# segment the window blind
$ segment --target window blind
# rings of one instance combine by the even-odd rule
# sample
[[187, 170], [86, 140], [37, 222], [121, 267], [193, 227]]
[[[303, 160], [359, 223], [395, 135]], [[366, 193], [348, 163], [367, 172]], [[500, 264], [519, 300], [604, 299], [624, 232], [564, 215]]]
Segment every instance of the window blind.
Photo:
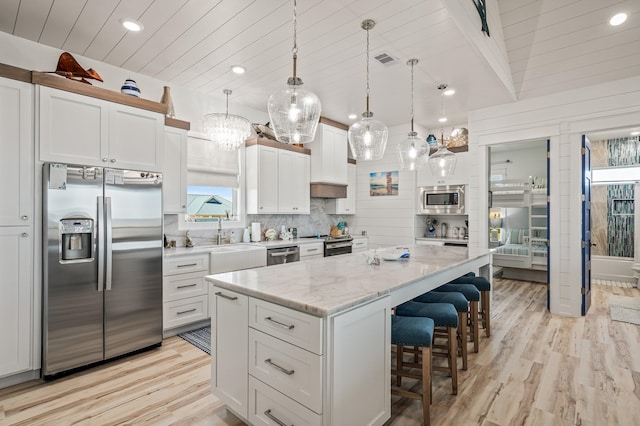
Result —
[[188, 180], [188, 185], [219, 187], [231, 187], [236, 188], [240, 185], [238, 177], [240, 169], [239, 160], [239, 154], [240, 150], [230, 151], [224, 151], [220, 149], [218, 145], [210, 140], [205, 134], [189, 132], [188, 137], [188, 154], [187, 158]]

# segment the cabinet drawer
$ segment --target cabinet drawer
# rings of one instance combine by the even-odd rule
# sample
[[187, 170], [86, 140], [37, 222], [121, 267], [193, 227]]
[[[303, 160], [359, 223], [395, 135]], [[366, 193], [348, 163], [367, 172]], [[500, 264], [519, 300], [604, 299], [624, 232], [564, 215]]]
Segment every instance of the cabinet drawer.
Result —
[[319, 355], [322, 355], [322, 319], [311, 315], [257, 299], [251, 298], [249, 304], [249, 326]]
[[317, 413], [322, 413], [322, 357], [256, 330], [249, 328], [249, 374], [255, 377]]
[[204, 271], [208, 273], [209, 267], [209, 253], [204, 253], [199, 255], [179, 256], [164, 259], [164, 268], [163, 275], [171, 275], [195, 272], [200, 271]]
[[250, 376], [249, 381], [249, 422], [254, 425], [267, 425], [278, 426], [279, 424], [302, 426], [320, 426], [322, 423], [322, 416], [317, 414], [266, 385], [259, 380]]
[[167, 302], [207, 294], [207, 288], [203, 272], [195, 272], [195, 273], [171, 275], [163, 278], [163, 301]]
[[300, 258], [312, 256], [323, 257], [324, 247], [324, 243], [314, 243], [310, 244], [304, 244], [299, 246], [300, 254]]
[[208, 317], [208, 301], [206, 295], [202, 295], [185, 299], [174, 301], [164, 303], [163, 322], [163, 328], [168, 329], [195, 322], [207, 319]]

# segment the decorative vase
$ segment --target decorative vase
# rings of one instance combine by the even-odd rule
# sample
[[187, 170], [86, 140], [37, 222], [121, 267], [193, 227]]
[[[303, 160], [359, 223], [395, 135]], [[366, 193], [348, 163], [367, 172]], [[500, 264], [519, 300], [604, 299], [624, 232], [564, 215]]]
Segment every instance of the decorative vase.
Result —
[[169, 117], [174, 118], [175, 116], [175, 112], [173, 103], [170, 90], [170, 87], [164, 85], [164, 89], [161, 101], [162, 104], [167, 104], [167, 111], [166, 116]]
[[126, 79], [124, 83], [121, 88], [121, 93], [132, 96], [137, 97], [139, 97], [141, 92], [137, 85], [136, 81], [132, 79]]

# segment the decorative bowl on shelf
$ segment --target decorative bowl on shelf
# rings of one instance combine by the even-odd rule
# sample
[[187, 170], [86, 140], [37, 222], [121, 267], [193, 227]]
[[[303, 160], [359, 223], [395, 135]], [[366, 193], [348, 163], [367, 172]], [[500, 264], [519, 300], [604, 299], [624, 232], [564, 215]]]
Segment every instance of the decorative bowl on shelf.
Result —
[[121, 88], [121, 93], [132, 96], [137, 97], [139, 97], [141, 92], [137, 85], [136, 81], [132, 79], [126, 79], [124, 83]]

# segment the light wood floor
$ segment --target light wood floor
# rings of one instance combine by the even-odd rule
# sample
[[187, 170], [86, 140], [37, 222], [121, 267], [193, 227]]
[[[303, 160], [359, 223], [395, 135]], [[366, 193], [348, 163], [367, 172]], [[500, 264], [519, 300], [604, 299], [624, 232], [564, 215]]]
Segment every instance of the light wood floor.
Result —
[[[491, 338], [481, 337], [480, 354], [469, 353], [469, 371], [459, 371], [459, 392], [457, 396], [450, 395], [450, 382], [442, 376], [435, 377], [431, 425], [640, 425], [640, 326], [610, 320], [607, 299], [610, 294], [640, 296], [640, 289], [594, 286], [593, 306], [586, 318], [572, 319], [553, 316], [546, 312], [546, 286], [510, 280], [495, 280], [493, 299], [493, 333]], [[35, 381], [0, 390], [0, 425], [139, 424], [168, 425], [242, 425], [209, 392], [210, 360], [208, 355], [177, 337], [166, 339], [161, 348], [113, 362], [51, 382]], [[420, 425], [421, 403], [393, 397], [391, 425]]]

